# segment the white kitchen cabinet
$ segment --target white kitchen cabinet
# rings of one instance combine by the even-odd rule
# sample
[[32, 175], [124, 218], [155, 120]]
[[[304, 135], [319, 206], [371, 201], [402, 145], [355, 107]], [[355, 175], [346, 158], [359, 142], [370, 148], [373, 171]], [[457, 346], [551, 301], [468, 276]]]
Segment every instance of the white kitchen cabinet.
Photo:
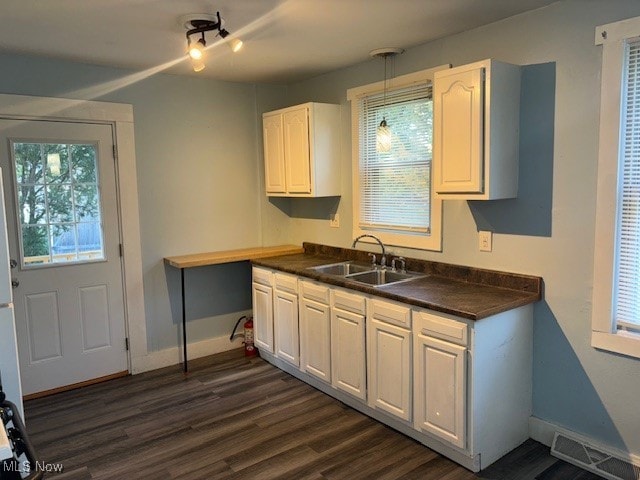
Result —
[[460, 448], [466, 448], [466, 426], [467, 402], [466, 347], [447, 342], [428, 336], [416, 333], [414, 346], [415, 354], [414, 362], [415, 370], [415, 427], [430, 433]]
[[331, 315], [329, 301], [329, 288], [309, 281], [300, 281], [300, 369], [327, 383], [331, 383]]
[[434, 76], [433, 100], [434, 116], [433, 151], [433, 171], [435, 193], [444, 199], [487, 200], [517, 197], [518, 181], [520, 78], [520, 67], [489, 59], [471, 64], [436, 72]]
[[285, 176], [287, 187], [287, 192], [291, 194], [310, 194], [312, 189], [311, 184], [309, 132], [309, 111], [307, 107], [301, 107], [286, 111], [283, 114], [284, 138]]
[[284, 151], [283, 116], [281, 114], [269, 115], [263, 115], [263, 135], [265, 166], [265, 174], [266, 192], [286, 194]]
[[468, 325], [449, 316], [423, 311], [414, 311], [414, 358], [415, 380], [414, 390], [415, 428], [429, 433], [455, 446], [463, 449], [467, 447], [467, 367]]
[[274, 333], [273, 300], [272, 273], [267, 270], [253, 267], [252, 297], [253, 303], [254, 339], [255, 345], [259, 350], [274, 353]]
[[340, 146], [340, 106], [331, 104], [307, 103], [263, 114], [263, 130], [266, 192], [268, 196], [312, 197], [339, 196], [341, 183]]
[[532, 352], [532, 305], [527, 305], [475, 321], [471, 321], [443, 313], [414, 308], [412, 313], [414, 344], [414, 427], [419, 431], [470, 454], [483, 469], [526, 440], [529, 436], [528, 421], [531, 414]]
[[[531, 407], [533, 305], [529, 304], [477, 320], [472, 320], [324, 284], [297, 276], [254, 267], [253, 291], [256, 341], [262, 358], [354, 408], [387, 424], [474, 471], [487, 467], [528, 438]], [[267, 322], [275, 317], [275, 325]]]
[[367, 328], [367, 358], [368, 402], [371, 407], [382, 410], [408, 422], [412, 421], [413, 386], [412, 359], [412, 336], [410, 328], [410, 310], [407, 306], [380, 300], [374, 299], [368, 301]]
[[274, 276], [275, 290], [273, 296], [274, 308], [274, 331], [275, 353], [277, 357], [298, 367], [300, 363], [299, 352], [299, 316], [297, 286], [297, 277], [291, 275], [276, 273]]
[[332, 384], [335, 388], [348, 393], [361, 400], [366, 400], [366, 375], [365, 320], [365, 300], [363, 296], [349, 293], [339, 290], [332, 290], [331, 323], [331, 348]]

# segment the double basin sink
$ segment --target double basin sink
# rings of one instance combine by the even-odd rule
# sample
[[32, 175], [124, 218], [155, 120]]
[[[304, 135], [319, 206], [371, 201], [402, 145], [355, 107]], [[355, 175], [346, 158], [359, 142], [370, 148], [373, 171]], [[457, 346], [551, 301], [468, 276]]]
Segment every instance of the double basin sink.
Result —
[[377, 287], [387, 285], [394, 284], [424, 277], [426, 275], [421, 273], [391, 270], [381, 268], [377, 268], [373, 266], [348, 261], [317, 266], [308, 268], [322, 274], [338, 276], [353, 281]]

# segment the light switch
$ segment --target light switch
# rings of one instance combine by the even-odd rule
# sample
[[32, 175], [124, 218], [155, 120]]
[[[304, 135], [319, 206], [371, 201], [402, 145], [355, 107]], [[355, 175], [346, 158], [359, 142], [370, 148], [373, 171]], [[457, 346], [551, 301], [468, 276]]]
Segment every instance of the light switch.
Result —
[[492, 252], [492, 231], [479, 231], [479, 251]]
[[340, 225], [339, 220], [339, 215], [338, 213], [334, 213], [330, 215], [330, 227], [337, 228], [339, 228]]

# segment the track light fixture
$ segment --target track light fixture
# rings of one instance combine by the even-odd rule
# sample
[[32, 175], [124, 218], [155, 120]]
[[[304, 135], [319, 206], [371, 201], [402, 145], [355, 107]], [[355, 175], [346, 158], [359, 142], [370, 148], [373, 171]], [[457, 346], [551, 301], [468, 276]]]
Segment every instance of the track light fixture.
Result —
[[[206, 42], [205, 33], [211, 31], [217, 31], [216, 35], [223, 39], [229, 36], [229, 32], [223, 27], [224, 20], [217, 11], [215, 16], [206, 14], [189, 15], [182, 18], [185, 28], [187, 28], [186, 36], [187, 40], [187, 52], [192, 61], [192, 65], [195, 72], [202, 71], [205, 67], [204, 59], [205, 55]], [[233, 38], [227, 43], [234, 53], [239, 51], [243, 47], [243, 42], [238, 38]], [[191, 37], [200, 36], [196, 41]]]

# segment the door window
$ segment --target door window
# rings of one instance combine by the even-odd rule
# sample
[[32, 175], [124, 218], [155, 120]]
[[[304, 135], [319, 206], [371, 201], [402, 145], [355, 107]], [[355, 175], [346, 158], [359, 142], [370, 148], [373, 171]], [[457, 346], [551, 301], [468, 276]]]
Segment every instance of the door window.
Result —
[[11, 146], [17, 201], [22, 266], [26, 268], [58, 264], [105, 260], [101, 213], [98, 171], [97, 145], [81, 143], [41, 143], [12, 141]]

